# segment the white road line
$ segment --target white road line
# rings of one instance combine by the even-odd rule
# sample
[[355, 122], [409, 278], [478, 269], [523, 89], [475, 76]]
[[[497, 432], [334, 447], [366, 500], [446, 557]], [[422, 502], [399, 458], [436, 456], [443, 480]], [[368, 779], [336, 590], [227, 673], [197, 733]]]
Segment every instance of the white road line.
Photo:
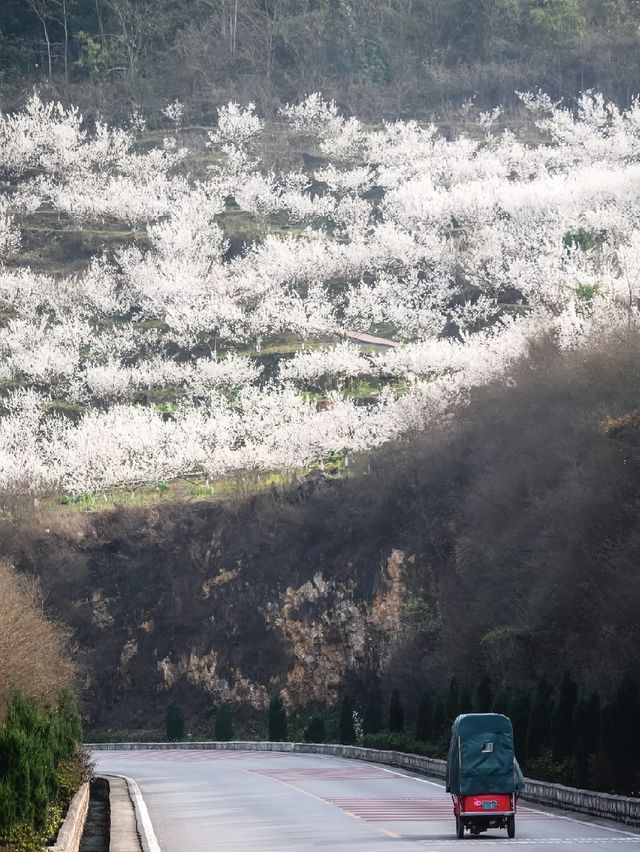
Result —
[[414, 776], [407, 775], [404, 773], [389, 769], [385, 767], [379, 766], [383, 771], [388, 773], [399, 777], [406, 778], [426, 784], [437, 787], [440, 789], [444, 790], [444, 785], [440, 783], [421, 778], [418, 778]]

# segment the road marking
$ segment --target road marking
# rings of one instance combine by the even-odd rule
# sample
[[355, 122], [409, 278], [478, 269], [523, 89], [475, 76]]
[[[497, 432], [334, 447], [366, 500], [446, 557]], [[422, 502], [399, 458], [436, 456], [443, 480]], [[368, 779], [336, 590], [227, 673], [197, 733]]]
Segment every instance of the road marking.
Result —
[[636, 843], [640, 842], [640, 837], [635, 840], [631, 838], [608, 838], [555, 838], [533, 839], [514, 839], [509, 841], [487, 838], [482, 838], [482, 847], [490, 845], [497, 845], [504, 849], [506, 841], [509, 846], [514, 845], [564, 845], [568, 846], [579, 845], [598, 845], [623, 844]]
[[292, 783], [278, 779], [273, 779], [278, 781], [286, 786], [315, 800], [321, 802], [326, 805], [330, 805], [331, 803], [327, 801], [327, 800], [296, 786]]
[[[453, 809], [451, 799], [447, 797], [406, 797], [399, 796], [383, 797], [365, 796], [361, 797], [331, 796], [326, 799], [344, 810], [356, 813], [364, 819], [373, 821], [386, 819], [401, 820], [447, 821], [453, 818]], [[520, 819], [525, 819], [529, 822], [533, 821], [546, 820], [546, 814], [520, 809], [517, 814]]]
[[136, 817], [136, 820], [143, 844], [145, 852], [162, 852], [156, 837], [148, 811], [139, 787], [137, 783], [134, 779], [127, 776], [114, 773], [108, 773], [112, 776], [123, 778], [126, 782], [133, 800]]
[[444, 789], [444, 785], [440, 783], [417, 777], [412, 775], [408, 775], [404, 773], [389, 769], [385, 767], [379, 767], [383, 771], [395, 776], [416, 781], [432, 786], [434, 786], [440, 789]]
[[386, 829], [382, 828], [378, 828], [377, 830], [386, 835], [392, 838], [398, 839], [401, 836], [397, 834], [396, 833]]
[[313, 780], [390, 780], [388, 775], [383, 772], [381, 768], [373, 766], [335, 767], [326, 767], [310, 766], [301, 768], [267, 769], [248, 769], [249, 772], [282, 781]]
[[[572, 816], [559, 814], [540, 810], [526, 805], [526, 809], [529, 813], [543, 816], [558, 820], [564, 820], [592, 828], [596, 827], [603, 830], [624, 835], [630, 838], [635, 838], [636, 841], [640, 841], [640, 835], [631, 831], [588, 821]], [[444, 784], [437, 782], [431, 781], [384, 767], [380, 767], [383, 771], [393, 775], [444, 789]], [[520, 816], [526, 818], [528, 815], [521, 812]]]

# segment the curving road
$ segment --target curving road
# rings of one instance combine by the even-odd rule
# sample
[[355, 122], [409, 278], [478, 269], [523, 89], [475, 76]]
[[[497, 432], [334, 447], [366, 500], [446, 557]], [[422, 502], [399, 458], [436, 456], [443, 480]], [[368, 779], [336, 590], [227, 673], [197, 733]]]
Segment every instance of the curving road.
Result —
[[236, 852], [301, 852], [324, 849], [372, 852], [386, 852], [390, 850], [440, 852], [460, 843], [477, 844], [490, 850], [514, 844], [524, 849], [568, 850], [592, 847], [604, 850], [636, 849], [640, 852], [640, 830], [526, 806], [519, 807], [515, 840], [507, 840], [505, 831], [488, 832], [476, 838], [455, 839], [451, 801], [440, 782], [374, 764], [328, 756], [246, 751], [198, 751], [179, 750], [94, 752], [98, 772], [122, 774], [135, 778], [140, 787], [162, 852]]

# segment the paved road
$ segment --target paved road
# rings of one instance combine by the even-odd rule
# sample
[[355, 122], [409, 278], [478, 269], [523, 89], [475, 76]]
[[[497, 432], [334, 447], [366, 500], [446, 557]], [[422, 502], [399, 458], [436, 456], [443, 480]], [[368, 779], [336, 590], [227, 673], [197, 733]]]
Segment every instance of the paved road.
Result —
[[508, 841], [505, 831], [488, 832], [476, 838], [455, 839], [451, 801], [440, 782], [374, 764], [326, 756], [244, 751], [193, 751], [189, 750], [95, 752], [98, 772], [124, 774], [134, 778], [141, 788], [162, 852], [241, 852], [304, 852], [323, 849], [371, 852], [415, 852], [443, 852], [457, 843], [478, 844], [484, 849], [501, 849], [506, 843], [525, 849], [566, 850], [590, 847], [605, 850], [635, 849], [640, 852], [640, 831], [526, 806], [518, 810], [516, 840]]

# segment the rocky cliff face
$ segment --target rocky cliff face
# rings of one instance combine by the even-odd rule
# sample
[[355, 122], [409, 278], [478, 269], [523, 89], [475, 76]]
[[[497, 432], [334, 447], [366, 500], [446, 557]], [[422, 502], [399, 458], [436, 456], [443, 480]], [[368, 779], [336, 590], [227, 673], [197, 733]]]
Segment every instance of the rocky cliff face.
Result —
[[377, 540], [366, 553], [354, 546], [327, 558], [325, 542], [320, 541], [315, 557], [310, 558], [308, 541], [297, 541], [289, 529], [284, 545], [282, 530], [262, 528], [264, 503], [229, 507], [205, 503], [199, 505], [70, 517], [46, 520], [48, 527], [31, 528], [26, 536], [16, 532], [4, 545], [21, 569], [38, 572], [48, 592], [50, 607], [75, 630], [83, 665], [84, 695], [88, 727], [144, 727], [161, 724], [167, 703], [178, 698], [192, 708], [195, 720], [223, 701], [243, 705], [249, 713], [264, 711], [274, 691], [280, 691], [290, 710], [310, 703], [329, 704], [341, 697], [346, 677], [361, 672], [381, 671], [401, 630], [406, 591], [406, 557], [400, 548], [382, 551]]

